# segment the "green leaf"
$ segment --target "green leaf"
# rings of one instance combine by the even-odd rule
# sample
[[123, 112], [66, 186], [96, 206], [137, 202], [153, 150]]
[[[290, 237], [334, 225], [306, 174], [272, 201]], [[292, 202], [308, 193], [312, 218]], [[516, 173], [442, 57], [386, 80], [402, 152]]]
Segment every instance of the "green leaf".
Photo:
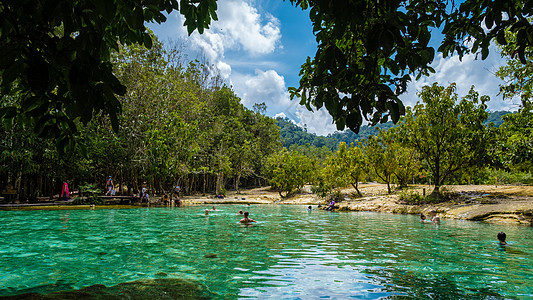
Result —
[[150, 35], [146, 34], [144, 36], [144, 43], [145, 47], [149, 49], [152, 48], [152, 39]]
[[367, 53], [374, 53], [378, 49], [380, 33], [376, 27], [375, 27], [370, 30], [370, 31], [366, 38], [366, 43], [364, 44]]
[[400, 113], [400, 109], [399, 105], [395, 102], [389, 101], [387, 106], [388, 106], [393, 123], [397, 123], [401, 115]]
[[114, 19], [117, 8], [115, 1], [103, 0], [93, 0], [98, 12], [106, 21], [110, 22]]
[[494, 21], [493, 14], [492, 12], [488, 12], [485, 16], [485, 24], [488, 29], [491, 29], [494, 25]]
[[143, 11], [142, 7], [138, 6], [136, 6], [133, 11], [132, 16], [132, 21], [131, 25], [133, 26], [133, 29], [137, 30], [139, 29], [144, 30], [144, 18]]
[[112, 111], [112, 112], [109, 113], [109, 116], [111, 121], [112, 127], [115, 132], [118, 132], [119, 128], [119, 124], [118, 119], [116, 113]]
[[68, 140], [65, 136], [60, 136], [56, 141], [56, 147], [60, 155], [62, 156], [66, 155], [67, 152]]
[[335, 120], [337, 130], [341, 131], [345, 129], [345, 126], [346, 122], [345, 117], [341, 116], [336, 119]]
[[79, 141], [77, 144], [79, 151], [83, 158], [88, 159], [88, 149], [86, 143], [83, 141]]
[[18, 53], [17, 52], [15, 48], [11, 46], [4, 46], [0, 47], [0, 54], [1, 52], [0, 59], [0, 69], [2, 70], [7, 68], [12, 65], [15, 61]]
[[391, 52], [394, 46], [394, 37], [390, 31], [388, 30], [384, 30], [383, 32], [382, 30], [380, 42], [382, 43], [383, 50], [386, 54], [387, 55]]
[[45, 104], [42, 98], [34, 96], [27, 98], [22, 100], [22, 106], [21, 104], [22, 111], [27, 112], [29, 112], [39, 107], [40, 106]]
[[14, 118], [4, 118], [3, 120], [2, 118], [5, 127], [7, 131], [8, 130], [11, 130], [14, 124]]
[[518, 49], [518, 55], [520, 60], [522, 64], [526, 64], [527, 62], [525, 55], [525, 46], [523, 46]]
[[346, 118], [346, 124], [348, 127], [349, 128], [356, 133], [358, 133], [361, 125], [362, 123], [362, 118], [360, 112], [356, 110], [357, 111], [354, 111], [350, 112]]
[[507, 41], [505, 37], [505, 32], [504, 30], [500, 30], [497, 35], [497, 42], [501, 45], [507, 45]]
[[483, 47], [481, 51], [482, 55], [482, 60], [484, 60], [488, 57], [489, 53], [489, 51], [488, 47]]
[[17, 114], [17, 109], [14, 107], [2, 107], [4, 108], [0, 108], [0, 118], [5, 119], [13, 119]]
[[422, 47], [426, 47], [428, 44], [431, 38], [431, 34], [428, 29], [427, 27], [422, 27], [419, 33], [419, 41]]

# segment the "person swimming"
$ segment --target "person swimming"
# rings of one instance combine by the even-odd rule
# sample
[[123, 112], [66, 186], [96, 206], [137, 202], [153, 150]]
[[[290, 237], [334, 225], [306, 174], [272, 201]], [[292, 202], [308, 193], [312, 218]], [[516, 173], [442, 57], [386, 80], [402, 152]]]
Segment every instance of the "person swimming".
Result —
[[425, 223], [429, 221], [426, 220], [426, 216], [422, 213], [420, 213], [420, 217], [421, 223]]
[[326, 210], [331, 211], [335, 208], [335, 202], [333, 199], [328, 205], [326, 209]]
[[238, 215], [243, 215], [243, 211], [241, 210], [239, 210]]
[[433, 222], [435, 224], [439, 224], [440, 222], [440, 218], [437, 214], [437, 211], [436, 210], [432, 210], [430, 213], [431, 218], [431, 222]]
[[207, 216], [209, 213], [209, 209], [205, 209], [205, 215]]
[[507, 245], [506, 238], [506, 234], [503, 232], [499, 232], [497, 235], [497, 240], [498, 238], [499, 242], [498, 244], [504, 246], [502, 245]]
[[240, 220], [240, 223], [247, 224], [249, 224], [253, 222], [257, 222], [256, 221], [250, 218], [249, 217], [249, 212], [247, 211], [245, 212], [244, 213], [244, 218]]

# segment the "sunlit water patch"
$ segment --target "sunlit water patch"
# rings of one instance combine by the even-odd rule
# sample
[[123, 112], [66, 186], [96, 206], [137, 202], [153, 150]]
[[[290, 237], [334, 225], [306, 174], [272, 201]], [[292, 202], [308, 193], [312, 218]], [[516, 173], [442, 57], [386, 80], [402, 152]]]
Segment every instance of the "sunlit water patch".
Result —
[[[533, 297], [533, 227], [501, 226], [474, 222], [446, 220], [440, 225], [421, 224], [417, 216], [350, 212], [334, 213], [316, 210], [310, 212], [303, 206], [252, 206], [226, 205], [204, 216], [205, 207], [74, 210], [66, 211], [0, 211], [0, 296], [13, 295], [32, 292], [47, 294], [63, 290], [92, 289], [101, 292], [100, 285], [107, 285], [106, 294], [140, 283], [152, 287], [165, 284], [165, 288], [186, 282], [187, 290], [195, 281], [205, 297], [234, 299], [238, 298], [307, 299], [376, 299], [380, 298], [411, 299], [427, 298], [440, 299], [527, 299]], [[248, 210], [258, 223], [248, 226], [239, 224], [238, 210]], [[498, 231], [506, 231], [511, 246], [503, 249], [496, 246], [495, 237]]]

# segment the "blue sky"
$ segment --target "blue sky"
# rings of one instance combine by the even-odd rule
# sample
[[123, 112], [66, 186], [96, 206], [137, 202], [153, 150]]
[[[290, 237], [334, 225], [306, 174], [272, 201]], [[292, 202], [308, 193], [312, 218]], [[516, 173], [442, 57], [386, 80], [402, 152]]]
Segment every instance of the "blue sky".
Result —
[[[312, 26], [307, 12], [292, 6], [289, 1], [271, 0], [218, 0], [218, 21], [213, 22], [211, 27], [201, 35], [196, 32], [187, 37], [182, 16], [177, 12], [173, 12], [163, 24], [148, 24], [161, 41], [166, 42], [170, 40], [182, 41], [190, 59], [204, 58], [216, 68], [228, 85], [232, 86], [244, 105], [250, 108], [256, 103], [266, 102], [268, 116], [285, 116], [302, 126], [306, 125], [308, 131], [320, 135], [326, 135], [337, 130], [326, 110], [311, 112], [298, 104], [298, 100], [290, 100], [287, 87], [298, 87], [300, 65], [305, 62], [307, 56], [313, 57], [316, 51], [316, 40], [312, 33]], [[406, 94], [400, 97], [406, 106], [413, 106], [418, 100], [416, 94], [423, 86], [438, 82], [442, 85], [448, 85], [455, 81], [457, 85], [457, 91], [460, 97], [466, 95], [472, 84], [481, 95], [490, 95], [489, 110], [516, 110], [520, 101], [504, 101], [498, 95], [498, 86], [501, 82], [493, 74], [503, 62], [495, 47], [491, 47], [491, 55], [485, 61], [475, 60], [473, 55], [466, 55], [460, 62], [457, 55], [443, 59], [441, 53], [437, 55], [432, 65], [437, 73], [411, 83]]]

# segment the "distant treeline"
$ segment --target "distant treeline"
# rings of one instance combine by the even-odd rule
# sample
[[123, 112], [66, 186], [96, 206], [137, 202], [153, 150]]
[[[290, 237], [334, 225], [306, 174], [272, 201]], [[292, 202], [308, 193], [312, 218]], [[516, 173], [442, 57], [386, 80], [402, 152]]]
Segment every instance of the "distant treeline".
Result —
[[[360, 141], [367, 138], [372, 135], [377, 135], [379, 129], [385, 131], [395, 126], [391, 121], [373, 126], [369, 126], [367, 125], [361, 126], [359, 133], [356, 133], [350, 130], [346, 130], [341, 132], [335, 132], [326, 136], [322, 136], [310, 133], [287, 118], [278, 117], [276, 120], [276, 124], [280, 127], [280, 133], [282, 141], [284, 147], [291, 148], [292, 145], [303, 146], [309, 145], [319, 148], [325, 147], [332, 151], [337, 150], [340, 143], [343, 142], [349, 145], [356, 140]], [[503, 122], [502, 116], [512, 112], [504, 111], [496, 111], [489, 113], [488, 119], [483, 123], [486, 125], [493, 123], [495, 127], [499, 127]]]

